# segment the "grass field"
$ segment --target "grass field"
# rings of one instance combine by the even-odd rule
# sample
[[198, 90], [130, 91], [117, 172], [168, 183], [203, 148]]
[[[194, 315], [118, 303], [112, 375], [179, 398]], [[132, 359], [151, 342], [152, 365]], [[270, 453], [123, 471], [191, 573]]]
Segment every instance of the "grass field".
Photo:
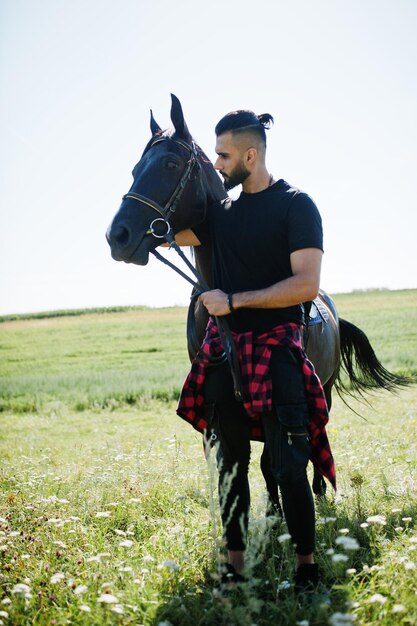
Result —
[[[317, 503], [317, 557], [332, 598], [332, 605], [298, 607], [292, 589], [293, 550], [285, 538], [286, 526], [265, 517], [265, 496], [259, 470], [260, 445], [254, 445], [251, 468], [252, 508], [248, 554], [250, 582], [228, 596], [215, 591], [217, 565], [222, 557], [214, 459], [204, 460], [199, 435], [175, 416], [175, 400], [188, 367], [185, 339], [185, 310], [180, 308], [160, 310], [143, 309], [1, 321], [0, 328], [1, 379], [0, 490], [0, 623], [9, 624], [133, 624], [173, 626], [369, 624], [417, 624], [417, 481], [416, 477], [417, 393], [415, 386], [394, 395], [383, 393], [373, 396], [371, 406], [348, 400], [361, 418], [336, 398], [328, 428], [338, 469], [339, 494]], [[340, 315], [363, 328], [384, 365], [396, 373], [416, 375], [417, 291], [389, 292], [381, 291], [335, 296]]]

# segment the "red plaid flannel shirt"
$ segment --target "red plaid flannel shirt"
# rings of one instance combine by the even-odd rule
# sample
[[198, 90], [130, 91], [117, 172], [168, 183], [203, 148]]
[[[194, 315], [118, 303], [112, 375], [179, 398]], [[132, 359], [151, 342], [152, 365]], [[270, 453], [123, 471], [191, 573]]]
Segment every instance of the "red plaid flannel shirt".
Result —
[[[272, 382], [268, 372], [272, 346], [284, 346], [298, 351], [304, 378], [308, 406], [310, 415], [309, 432], [311, 443], [311, 460], [320, 473], [328, 479], [336, 490], [336, 477], [335, 466], [325, 428], [329, 417], [323, 388], [311, 362], [307, 358], [302, 345], [302, 326], [288, 322], [258, 336], [254, 336], [252, 332], [232, 333], [236, 346], [241, 367], [242, 381], [243, 404], [250, 417], [251, 440], [264, 441], [261, 414], [272, 410]], [[183, 387], [176, 413], [188, 422], [197, 430], [203, 433], [209, 426], [205, 417], [204, 383], [210, 355], [215, 356], [220, 355], [223, 351], [215, 322], [210, 318], [203, 343], [197, 356], [194, 360]]]

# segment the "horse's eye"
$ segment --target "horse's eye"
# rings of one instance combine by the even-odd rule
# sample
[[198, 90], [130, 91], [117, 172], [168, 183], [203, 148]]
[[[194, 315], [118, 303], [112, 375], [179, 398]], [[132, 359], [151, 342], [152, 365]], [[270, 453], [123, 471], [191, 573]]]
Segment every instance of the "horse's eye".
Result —
[[172, 170], [178, 169], [179, 165], [178, 160], [172, 155], [166, 155], [162, 157], [161, 162], [161, 163], [165, 169]]

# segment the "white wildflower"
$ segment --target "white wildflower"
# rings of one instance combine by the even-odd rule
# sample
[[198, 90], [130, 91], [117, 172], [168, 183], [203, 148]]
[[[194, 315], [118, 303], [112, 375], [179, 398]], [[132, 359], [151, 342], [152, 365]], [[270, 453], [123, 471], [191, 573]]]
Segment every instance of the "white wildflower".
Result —
[[412, 521], [412, 517], [404, 517], [403, 516], [402, 521], [406, 522], [410, 522]]
[[114, 529], [114, 533], [120, 536], [126, 536], [126, 532], [122, 530], [118, 529]]
[[13, 587], [12, 592], [14, 594], [22, 596], [24, 598], [30, 598], [31, 596], [31, 588], [26, 584], [22, 583], [18, 583]]
[[387, 600], [387, 598], [381, 594], [377, 593], [375, 594], [369, 598], [368, 602], [371, 603], [376, 603], [385, 604]]
[[331, 555], [335, 554], [335, 550], [333, 548], [329, 548], [326, 552], [327, 555]]
[[332, 557], [332, 561], [335, 562], [344, 562], [348, 561], [348, 556], [343, 554], [337, 553], [335, 553]]
[[110, 517], [110, 512], [108, 511], [99, 511], [98, 513], [97, 511], [95, 517], [98, 518], [105, 518]]
[[111, 608], [111, 611], [118, 614], [122, 615], [124, 614], [124, 610], [122, 605], [120, 604], [116, 604], [115, 606]]
[[139, 498], [130, 498], [128, 502], [131, 503], [140, 503], [141, 501], [141, 499]]
[[290, 588], [291, 587], [291, 583], [287, 580], [285, 580], [278, 584], [277, 589], [280, 590], [285, 590]]
[[349, 533], [350, 531], [350, 529], [348, 528], [343, 528], [339, 530], [339, 532], [341, 535], [345, 535]]
[[75, 586], [74, 593], [76, 595], [80, 595], [86, 592], [87, 590], [87, 586], [82, 584], [81, 584], [76, 587]]
[[51, 584], [56, 584], [65, 578], [65, 574], [61, 572], [57, 572], [51, 576], [50, 581]]
[[399, 508], [395, 508], [391, 509], [392, 514], [393, 513], [396, 513], [401, 512], [401, 509]]
[[86, 562], [100, 562], [101, 560], [99, 555], [95, 555], [97, 556], [88, 557], [86, 560]]
[[366, 528], [370, 525], [366, 522], [362, 523], [360, 525], [361, 528]]
[[3, 605], [8, 605], [12, 603], [10, 602], [12, 602], [10, 598], [6, 597], [1, 601], [2, 606]]
[[0, 617], [3, 617], [7, 619], [9, 616], [8, 612], [3, 610], [0, 610]]
[[283, 543], [287, 541], [291, 540], [291, 535], [288, 533], [283, 533], [278, 537], [278, 541], [281, 543]]
[[107, 604], [118, 604], [118, 598], [113, 595], [109, 593], [103, 593], [102, 595], [98, 597], [97, 602], [99, 602]]
[[297, 626], [309, 626], [309, 621], [307, 620], [296, 621]]
[[346, 574], [349, 575], [353, 575], [358, 571], [354, 568], [350, 568], [346, 570]]
[[91, 608], [87, 605], [80, 605], [79, 608], [81, 611], [87, 612], [91, 612]]
[[355, 619], [355, 616], [347, 613], [335, 612], [329, 619], [329, 625], [332, 626], [350, 626]]
[[120, 547], [128, 547], [128, 548], [133, 546], [134, 542], [132, 540], [126, 539], [122, 541], [119, 544]]
[[32, 557], [28, 554], [23, 554], [22, 556], [21, 554], [21, 559], [23, 560], [27, 560], [31, 558]]
[[163, 563], [164, 566], [172, 571], [175, 571], [179, 569], [179, 566], [175, 561], [171, 560], [167, 559], [169, 560], [165, 560]]
[[386, 518], [384, 515], [378, 514], [373, 516], [368, 517], [366, 521], [369, 523], [373, 523], [382, 525], [386, 525]]
[[404, 611], [405, 610], [405, 606], [401, 604], [394, 604], [392, 608], [392, 612], [395, 613], [399, 613]]
[[143, 561], [153, 561], [156, 559], [150, 555], [144, 555], [143, 557]]
[[358, 550], [360, 546], [359, 545], [356, 539], [352, 537], [343, 536], [339, 536], [335, 541], [336, 544], [341, 546], [346, 550]]
[[171, 622], [170, 622], [166, 620], [162, 621], [164, 622], [158, 622], [157, 626], [172, 626]]
[[132, 572], [133, 570], [133, 568], [129, 566], [124, 566], [126, 567], [121, 567], [117, 570], [120, 572]]

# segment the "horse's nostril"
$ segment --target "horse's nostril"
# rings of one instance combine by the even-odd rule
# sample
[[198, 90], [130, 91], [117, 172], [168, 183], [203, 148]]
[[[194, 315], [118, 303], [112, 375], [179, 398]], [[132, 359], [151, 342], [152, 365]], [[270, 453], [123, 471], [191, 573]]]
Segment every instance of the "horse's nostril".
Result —
[[119, 226], [116, 226], [111, 234], [111, 238], [120, 246], [126, 246], [128, 243], [130, 239], [130, 232], [126, 227], [122, 225], [117, 225]]

